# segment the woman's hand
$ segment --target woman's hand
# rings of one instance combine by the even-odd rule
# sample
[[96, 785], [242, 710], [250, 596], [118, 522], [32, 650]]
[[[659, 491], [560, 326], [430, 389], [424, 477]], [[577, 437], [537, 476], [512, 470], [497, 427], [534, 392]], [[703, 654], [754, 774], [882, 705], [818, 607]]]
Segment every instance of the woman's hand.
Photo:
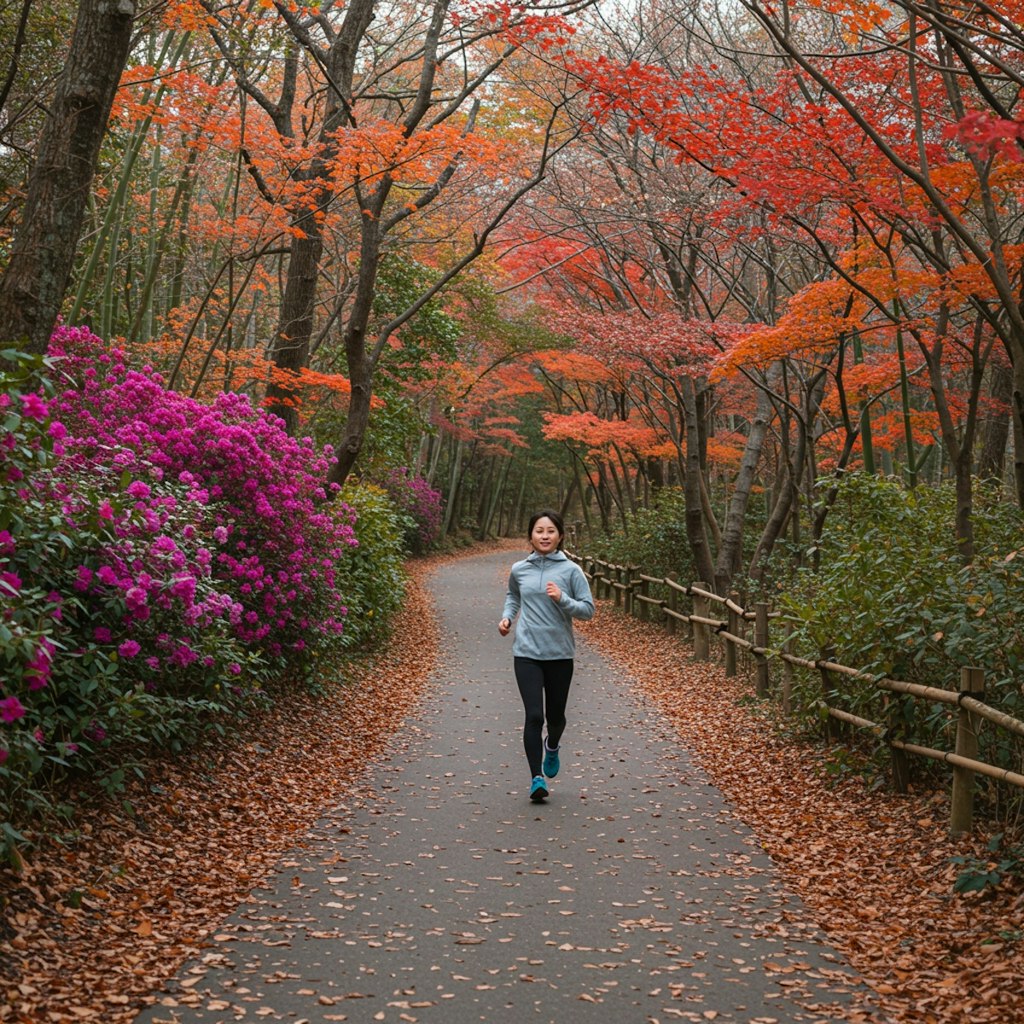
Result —
[[562, 592], [555, 582], [549, 581], [546, 585], [546, 590], [547, 596], [557, 603], [559, 602], [562, 595]]
[[511, 631], [511, 620], [507, 618], [503, 618], [498, 625], [498, 630], [501, 636], [505, 636]]

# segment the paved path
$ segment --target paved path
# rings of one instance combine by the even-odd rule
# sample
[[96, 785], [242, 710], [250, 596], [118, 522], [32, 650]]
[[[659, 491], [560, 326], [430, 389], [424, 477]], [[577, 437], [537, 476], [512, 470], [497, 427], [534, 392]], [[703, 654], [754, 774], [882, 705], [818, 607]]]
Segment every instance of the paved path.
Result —
[[612, 667], [580, 642], [561, 769], [546, 805], [527, 801], [529, 775], [521, 745], [521, 707], [511, 671], [510, 641], [495, 632], [511, 556], [507, 552], [465, 559], [440, 568], [431, 579], [448, 652], [420, 715], [395, 738], [386, 761], [367, 769], [375, 798], [338, 803], [272, 877], [224, 924], [207, 955], [183, 970], [166, 1000], [137, 1017], [137, 1024], [249, 1021], [525, 1024], [667, 1024], [671, 1021], [802, 1022], [834, 1020], [854, 984], [750, 833], [690, 761], [655, 711], [617, 681]]

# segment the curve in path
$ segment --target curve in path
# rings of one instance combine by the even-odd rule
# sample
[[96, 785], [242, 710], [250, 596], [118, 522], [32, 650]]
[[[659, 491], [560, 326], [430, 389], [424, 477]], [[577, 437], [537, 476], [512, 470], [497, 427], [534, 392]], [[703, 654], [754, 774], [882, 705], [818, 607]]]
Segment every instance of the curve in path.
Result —
[[858, 1002], [858, 983], [778, 878], [770, 860], [690, 760], [658, 713], [617, 680], [615, 670], [580, 641], [559, 778], [543, 806], [527, 801], [529, 776], [521, 746], [521, 707], [511, 671], [510, 641], [497, 636], [496, 625], [511, 555], [506, 552], [464, 559], [439, 568], [430, 580], [445, 642], [442, 662], [421, 712], [392, 742], [386, 760], [368, 766], [358, 794], [339, 794], [333, 809], [218, 932], [206, 955], [185, 967], [161, 1001], [141, 1014], [135, 1024], [205, 1024], [240, 1021], [524, 1024], [631, 1024], [705, 1021], [792, 1024], [840, 1019]]

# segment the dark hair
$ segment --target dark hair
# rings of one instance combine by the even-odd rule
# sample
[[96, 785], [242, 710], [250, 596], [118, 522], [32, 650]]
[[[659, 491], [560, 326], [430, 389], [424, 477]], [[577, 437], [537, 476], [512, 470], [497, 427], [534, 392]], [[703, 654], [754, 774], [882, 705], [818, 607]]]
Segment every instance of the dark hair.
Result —
[[534, 528], [537, 522], [542, 518], [549, 518], [555, 526], [559, 534], [559, 541], [557, 546], [557, 550], [562, 550], [565, 536], [565, 530], [562, 517], [556, 512], [549, 510], [541, 510], [536, 513], [530, 518], [528, 528], [527, 538], [530, 539]]

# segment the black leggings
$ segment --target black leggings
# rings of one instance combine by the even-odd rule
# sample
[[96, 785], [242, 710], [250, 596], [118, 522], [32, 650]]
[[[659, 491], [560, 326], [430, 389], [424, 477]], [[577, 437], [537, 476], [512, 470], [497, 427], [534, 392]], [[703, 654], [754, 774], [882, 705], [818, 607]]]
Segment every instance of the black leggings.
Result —
[[514, 657], [514, 668], [516, 679], [524, 705], [525, 715], [523, 741], [532, 776], [541, 775], [543, 757], [542, 730], [546, 716], [549, 748], [557, 747], [566, 724], [565, 712], [574, 666], [573, 659], [542, 660], [520, 657]]

